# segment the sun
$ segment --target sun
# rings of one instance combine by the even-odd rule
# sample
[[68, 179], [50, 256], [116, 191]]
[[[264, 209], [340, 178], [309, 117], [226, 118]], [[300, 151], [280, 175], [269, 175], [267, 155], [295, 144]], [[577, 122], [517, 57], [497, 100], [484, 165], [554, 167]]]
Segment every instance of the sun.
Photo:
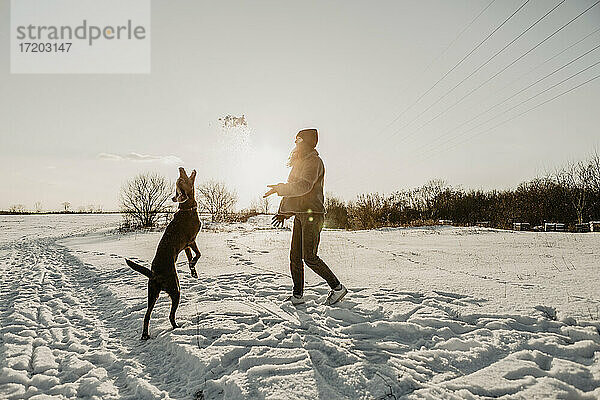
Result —
[[218, 150], [222, 157], [221, 162], [223, 179], [238, 193], [238, 209], [247, 208], [250, 203], [262, 197], [267, 189], [266, 185], [281, 182], [285, 182], [289, 171], [286, 164], [289, 149], [277, 148], [268, 144], [258, 146], [253, 140], [254, 136], [249, 127], [242, 126], [223, 130], [219, 141]]

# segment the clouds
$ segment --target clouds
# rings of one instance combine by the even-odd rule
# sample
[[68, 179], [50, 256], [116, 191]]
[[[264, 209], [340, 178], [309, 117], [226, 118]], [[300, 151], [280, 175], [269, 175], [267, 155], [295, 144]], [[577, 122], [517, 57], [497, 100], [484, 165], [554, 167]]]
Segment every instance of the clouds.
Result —
[[113, 161], [122, 161], [145, 162], [157, 162], [169, 165], [179, 165], [183, 164], [183, 160], [177, 156], [171, 155], [152, 155], [142, 154], [134, 152], [132, 152], [125, 154], [99, 153], [98, 159]]

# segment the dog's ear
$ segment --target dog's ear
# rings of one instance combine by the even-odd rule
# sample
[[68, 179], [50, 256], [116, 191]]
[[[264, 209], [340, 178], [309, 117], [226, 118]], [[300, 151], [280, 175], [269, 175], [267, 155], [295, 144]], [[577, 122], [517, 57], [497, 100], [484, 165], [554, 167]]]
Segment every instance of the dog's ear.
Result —
[[190, 181], [193, 183], [195, 179], [196, 175], [196, 169], [195, 171], [194, 169], [189, 177]]
[[187, 178], [187, 175], [184, 168], [183, 167], [179, 167], [179, 171], [180, 177], [185, 178]]

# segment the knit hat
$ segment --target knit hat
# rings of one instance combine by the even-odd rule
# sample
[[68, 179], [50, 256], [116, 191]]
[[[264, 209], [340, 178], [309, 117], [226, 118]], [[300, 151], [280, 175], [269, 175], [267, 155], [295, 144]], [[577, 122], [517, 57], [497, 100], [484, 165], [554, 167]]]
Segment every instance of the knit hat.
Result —
[[311, 128], [310, 129], [306, 129], [300, 130], [296, 136], [296, 138], [302, 138], [303, 142], [310, 146], [310, 147], [315, 148], [318, 142], [318, 133], [317, 129]]

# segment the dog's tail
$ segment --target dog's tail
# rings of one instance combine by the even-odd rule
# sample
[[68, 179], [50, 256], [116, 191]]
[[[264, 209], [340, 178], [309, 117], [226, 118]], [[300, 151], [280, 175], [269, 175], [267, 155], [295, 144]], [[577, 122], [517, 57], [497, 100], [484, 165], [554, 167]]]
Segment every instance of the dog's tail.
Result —
[[129, 266], [136, 271], [150, 278], [152, 277], [152, 271], [149, 269], [140, 265], [139, 265], [128, 259], [126, 259], [126, 262], [128, 266]]

